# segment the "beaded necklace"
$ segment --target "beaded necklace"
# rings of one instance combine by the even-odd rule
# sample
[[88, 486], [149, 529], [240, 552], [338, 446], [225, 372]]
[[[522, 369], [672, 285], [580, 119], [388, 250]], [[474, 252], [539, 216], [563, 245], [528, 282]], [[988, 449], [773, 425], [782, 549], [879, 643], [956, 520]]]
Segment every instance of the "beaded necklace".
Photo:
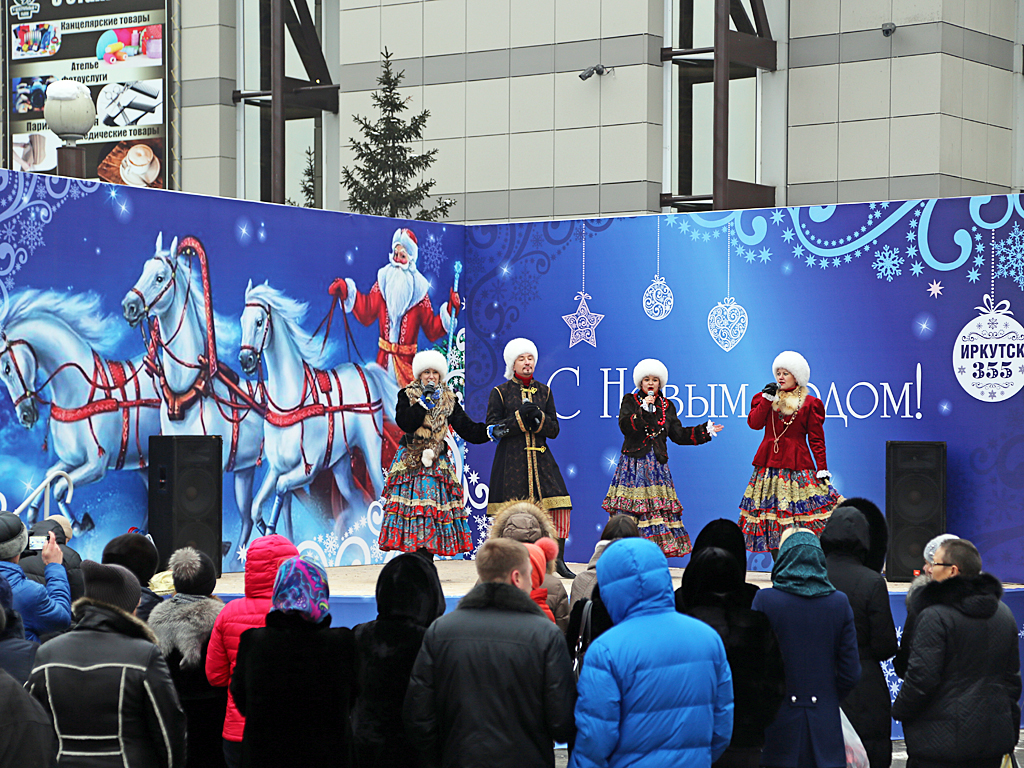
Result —
[[[773, 416], [772, 420], [773, 440], [773, 452], [777, 454], [779, 451], [779, 442], [789, 428], [795, 420], [799, 412], [799, 408], [787, 419], [780, 415], [773, 407], [772, 412]], [[781, 433], [777, 433], [776, 423], [776, 419], [782, 422], [784, 427]]]
[[[655, 422], [657, 429], [653, 429], [647, 425], [645, 428], [645, 435], [643, 439], [643, 443], [651, 442], [663, 432], [667, 420], [666, 411], [666, 399], [660, 395], [656, 395], [655, 404], [656, 413], [660, 406], [660, 415], [656, 422]], [[633, 395], [638, 407], [642, 408], [642, 400], [638, 393]]]

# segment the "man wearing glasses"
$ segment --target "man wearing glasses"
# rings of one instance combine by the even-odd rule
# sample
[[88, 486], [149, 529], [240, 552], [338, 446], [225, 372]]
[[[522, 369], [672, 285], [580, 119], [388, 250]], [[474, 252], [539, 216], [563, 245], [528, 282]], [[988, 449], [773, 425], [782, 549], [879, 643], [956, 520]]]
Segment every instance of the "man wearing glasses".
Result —
[[908, 768], [998, 768], [1004, 754], [1011, 753], [1019, 737], [1021, 681], [1016, 620], [1001, 599], [1003, 586], [993, 575], [981, 571], [981, 556], [971, 541], [955, 539], [944, 542], [935, 553], [930, 582], [921, 589], [919, 605], [904, 683], [892, 709], [892, 717], [903, 722], [908, 754]]

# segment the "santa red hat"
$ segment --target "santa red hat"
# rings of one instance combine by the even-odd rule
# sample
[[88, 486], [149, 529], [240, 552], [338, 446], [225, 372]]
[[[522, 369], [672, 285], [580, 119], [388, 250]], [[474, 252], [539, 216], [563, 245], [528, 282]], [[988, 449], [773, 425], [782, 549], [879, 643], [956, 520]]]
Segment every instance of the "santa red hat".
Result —
[[794, 377], [798, 386], [806, 386], [810, 378], [810, 369], [809, 364], [805, 358], [799, 353], [794, 351], [783, 351], [774, 360], [772, 366], [772, 373], [773, 377], [780, 368], [789, 371]]
[[531, 340], [524, 338], [515, 338], [508, 342], [504, 348], [503, 359], [506, 364], [505, 379], [511, 379], [513, 375], [513, 368], [515, 360], [521, 355], [526, 354], [533, 354], [535, 367], [538, 361], [538, 354], [536, 346]]
[[411, 229], [405, 228], [400, 228], [395, 231], [392, 241], [392, 257], [397, 245], [402, 245], [408, 254], [410, 263], [415, 264], [417, 260], [418, 250], [418, 244], [416, 236]]
[[414, 357], [412, 363], [412, 370], [413, 378], [418, 381], [421, 373], [427, 370], [435, 370], [440, 374], [442, 383], [447, 382], [448, 374], [448, 367], [446, 359], [441, 353], [435, 350], [424, 350], [418, 352]]

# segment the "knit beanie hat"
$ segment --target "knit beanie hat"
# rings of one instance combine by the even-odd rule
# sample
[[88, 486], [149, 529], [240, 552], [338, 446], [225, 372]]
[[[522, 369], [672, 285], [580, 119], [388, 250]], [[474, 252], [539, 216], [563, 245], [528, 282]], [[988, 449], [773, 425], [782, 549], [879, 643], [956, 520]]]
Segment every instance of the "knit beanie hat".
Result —
[[28, 544], [28, 532], [26, 527], [19, 517], [10, 512], [0, 512], [0, 560], [9, 560], [21, 554], [26, 548]]
[[104, 548], [101, 561], [105, 564], [114, 564], [123, 566], [133, 573], [141, 585], [147, 585], [157, 571], [160, 559], [158, 551], [154, 543], [146, 536], [136, 533], [126, 533], [112, 539]]
[[69, 542], [72, 538], [73, 532], [71, 524], [67, 517], [57, 514], [59, 515], [51, 515], [45, 518], [46, 521], [51, 521], [57, 523], [61, 528], [64, 534], [65, 543]]
[[320, 565], [309, 559], [297, 555], [282, 561], [278, 570], [273, 590], [272, 603], [274, 610], [284, 612], [295, 612], [311, 623], [320, 623], [329, 613], [329, 591], [327, 574]]
[[175, 591], [180, 594], [210, 596], [215, 589], [217, 580], [216, 569], [212, 559], [204, 553], [191, 547], [184, 547], [174, 552], [170, 557], [168, 565], [172, 574]]
[[132, 572], [123, 566], [114, 564], [106, 565], [89, 560], [84, 560], [81, 566], [85, 587], [85, 596], [93, 600], [116, 607], [132, 615], [140, 602], [141, 588], [138, 580]]
[[558, 545], [551, 539], [547, 537], [542, 537], [535, 543], [524, 543], [529, 553], [531, 565], [531, 583], [533, 589], [540, 587], [544, 580], [547, 570], [547, 563], [555, 559], [558, 553]]

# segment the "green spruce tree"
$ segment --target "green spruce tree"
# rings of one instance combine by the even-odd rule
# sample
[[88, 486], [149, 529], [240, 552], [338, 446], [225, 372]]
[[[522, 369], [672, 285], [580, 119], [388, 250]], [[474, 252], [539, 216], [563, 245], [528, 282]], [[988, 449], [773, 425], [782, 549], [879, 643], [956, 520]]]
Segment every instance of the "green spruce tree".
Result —
[[383, 70], [378, 80], [379, 90], [372, 93], [372, 100], [380, 115], [376, 122], [357, 115], [352, 116], [364, 140], [351, 140], [350, 145], [355, 154], [355, 166], [342, 168], [342, 183], [348, 194], [348, 203], [352, 212], [392, 217], [436, 221], [447, 216], [455, 201], [448, 199], [438, 200], [430, 210], [421, 206], [435, 184], [434, 178], [415, 183], [436, 160], [437, 148], [422, 154], [415, 154], [411, 144], [422, 139], [424, 128], [430, 113], [426, 109], [406, 121], [400, 116], [408, 107], [398, 90], [405, 72], [394, 73], [389, 50], [383, 52]]

